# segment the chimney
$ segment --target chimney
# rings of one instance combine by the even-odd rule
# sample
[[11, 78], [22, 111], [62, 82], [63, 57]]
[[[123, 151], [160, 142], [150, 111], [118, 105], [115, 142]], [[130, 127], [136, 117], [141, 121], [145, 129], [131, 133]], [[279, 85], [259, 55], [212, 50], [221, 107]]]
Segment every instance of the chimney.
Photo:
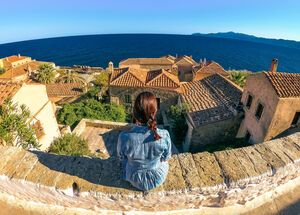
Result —
[[275, 72], [273, 73], [277, 72], [278, 63], [278, 59], [274, 58], [272, 61], [271, 65], [270, 72]]
[[20, 58], [20, 54], [18, 54], [19, 59]]
[[108, 72], [111, 73], [114, 71], [114, 67], [113, 62], [110, 61], [108, 65]]

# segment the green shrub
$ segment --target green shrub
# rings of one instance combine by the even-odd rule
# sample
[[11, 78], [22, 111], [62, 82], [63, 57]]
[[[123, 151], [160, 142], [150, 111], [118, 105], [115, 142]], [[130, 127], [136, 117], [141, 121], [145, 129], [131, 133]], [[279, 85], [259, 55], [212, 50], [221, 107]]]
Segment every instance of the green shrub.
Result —
[[101, 120], [110, 121], [121, 122], [125, 122], [126, 118], [126, 114], [124, 106], [114, 104], [106, 103], [102, 103], [94, 99], [87, 99], [80, 102], [75, 103], [71, 104], [65, 104], [58, 114], [58, 119], [59, 123], [70, 125], [71, 127], [75, 127], [83, 117], [84, 118]]
[[32, 147], [39, 148], [40, 146], [36, 139], [35, 132], [31, 125], [28, 122], [30, 117], [30, 113], [27, 107], [23, 105], [18, 109], [17, 105], [10, 100], [6, 100], [0, 107], [0, 141], [8, 145], [16, 145], [20, 146], [25, 149]]
[[0, 67], [0, 75], [5, 73], [6, 70], [4, 68]]
[[65, 135], [55, 140], [54, 140], [49, 149], [49, 152], [55, 153], [61, 155], [81, 156], [85, 155], [87, 156], [91, 155], [90, 150], [89, 150], [87, 141], [79, 137], [74, 134], [65, 134]]
[[187, 125], [185, 117], [185, 115], [188, 109], [188, 105], [187, 104], [183, 104], [181, 105], [172, 105], [169, 110], [168, 113], [168, 114], [172, 120], [172, 128], [174, 135], [175, 133], [177, 145], [183, 144], [182, 143], [185, 137], [187, 130]]
[[243, 88], [244, 87], [246, 82], [246, 78], [252, 74], [250, 71], [244, 70], [238, 71], [240, 70], [232, 70], [227, 72], [229, 72], [229, 79], [235, 83], [236, 84]]

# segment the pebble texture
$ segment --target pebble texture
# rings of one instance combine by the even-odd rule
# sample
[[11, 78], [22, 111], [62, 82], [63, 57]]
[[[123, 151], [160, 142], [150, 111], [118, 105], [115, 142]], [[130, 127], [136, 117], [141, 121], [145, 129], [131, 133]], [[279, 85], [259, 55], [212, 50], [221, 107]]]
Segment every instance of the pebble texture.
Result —
[[300, 132], [290, 136], [243, 148], [210, 153], [206, 152], [194, 154], [188, 153], [173, 155], [169, 162], [169, 174], [164, 184], [157, 188], [147, 193], [140, 192], [129, 184], [121, 179], [121, 166], [118, 159], [112, 156], [106, 159], [101, 159], [85, 157], [60, 156], [37, 151], [27, 151], [13, 147], [0, 147], [0, 192], [9, 194], [30, 201], [46, 204], [50, 203], [58, 205], [77, 207], [95, 211], [102, 209], [124, 211], [153, 211], [176, 210], [191, 208], [210, 207], [229, 207], [233, 205], [246, 205], [250, 201], [276, 188], [300, 177]]

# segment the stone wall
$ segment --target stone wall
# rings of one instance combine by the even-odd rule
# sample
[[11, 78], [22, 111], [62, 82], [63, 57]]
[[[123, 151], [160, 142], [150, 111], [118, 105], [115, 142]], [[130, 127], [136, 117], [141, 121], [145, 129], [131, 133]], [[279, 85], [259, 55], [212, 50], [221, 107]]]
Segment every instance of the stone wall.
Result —
[[225, 120], [193, 128], [192, 125], [189, 125], [189, 130], [187, 134], [188, 135], [190, 135], [189, 139], [191, 139], [189, 146], [186, 146], [186, 151], [195, 152], [203, 151], [205, 149], [205, 145], [212, 144], [219, 144], [221, 139], [221, 141], [225, 139], [233, 139], [235, 138], [242, 120], [241, 114], [238, 114], [238, 115], [230, 119]]
[[288, 191], [300, 185], [300, 132], [286, 137], [248, 147], [211, 153], [204, 152], [195, 154], [187, 153], [172, 156], [169, 162], [169, 174], [164, 184], [148, 193], [144, 193], [137, 190], [128, 183], [121, 180], [121, 167], [117, 158], [111, 157], [105, 160], [86, 157], [59, 156], [36, 151], [27, 151], [13, 147], [0, 147], [1, 160], [0, 165], [0, 199], [5, 197], [20, 204], [24, 202], [24, 207], [38, 206], [50, 209], [74, 210], [78, 213], [120, 213], [128, 211], [134, 214], [141, 212], [154, 211], [168, 214], [193, 213], [218, 214], [240, 214], [254, 209], [271, 200], [283, 190]]

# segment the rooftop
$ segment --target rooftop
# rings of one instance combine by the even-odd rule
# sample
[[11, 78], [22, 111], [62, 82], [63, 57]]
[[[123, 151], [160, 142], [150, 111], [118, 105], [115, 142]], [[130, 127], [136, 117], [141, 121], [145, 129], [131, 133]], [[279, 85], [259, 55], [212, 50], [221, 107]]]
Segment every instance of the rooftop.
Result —
[[120, 65], [133, 65], [131, 64], [140, 65], [170, 65], [174, 64], [174, 59], [172, 57], [168, 56], [162, 56], [164, 57], [156, 58], [129, 58], [120, 62]]
[[9, 98], [15, 95], [20, 88], [21, 88], [21, 84], [11, 83], [4, 82], [0, 82], [0, 104], [3, 104], [4, 101]]
[[122, 68], [120, 69], [116, 69], [112, 72], [110, 80], [110, 86], [114, 86], [137, 87], [154, 87], [166, 89], [178, 89], [180, 86], [180, 82], [177, 76], [173, 74], [167, 70], [162, 69], [158, 70], [150, 71], [140, 69], [126, 68]]
[[201, 79], [202, 74], [219, 74], [225, 76], [229, 75], [228, 74], [223, 67], [219, 64], [213, 61], [210, 61], [210, 62], [199, 64], [198, 66], [194, 67], [195, 76], [194, 80], [196, 80], [196, 81]]
[[278, 96], [282, 98], [293, 97], [300, 97], [300, 74], [287, 73], [277, 72], [264, 72], [264, 73], [268, 79], [275, 90]]
[[189, 82], [182, 85], [183, 90], [183, 94], [181, 96], [183, 102], [188, 104], [190, 109], [189, 113], [193, 121], [196, 126], [223, 120], [231, 118], [234, 114], [232, 110], [237, 108], [239, 104], [242, 94], [242, 90], [236, 86], [228, 80], [217, 74], [216, 74], [197, 81]]
[[48, 97], [66, 97], [75, 96], [79, 96], [83, 94], [82, 84], [80, 83], [58, 83], [54, 84], [47, 84], [46, 87]]
[[12, 63], [16, 62], [20, 60], [23, 60], [30, 57], [24, 56], [17, 55], [19, 56], [15, 55], [12, 55], [14, 56], [11, 56], [4, 58], [3, 59], [10, 63]]

